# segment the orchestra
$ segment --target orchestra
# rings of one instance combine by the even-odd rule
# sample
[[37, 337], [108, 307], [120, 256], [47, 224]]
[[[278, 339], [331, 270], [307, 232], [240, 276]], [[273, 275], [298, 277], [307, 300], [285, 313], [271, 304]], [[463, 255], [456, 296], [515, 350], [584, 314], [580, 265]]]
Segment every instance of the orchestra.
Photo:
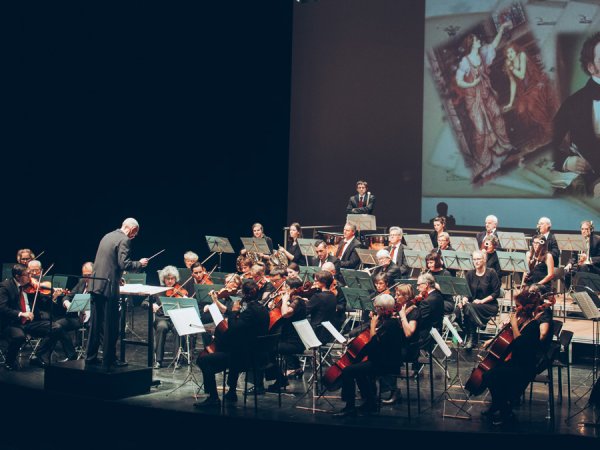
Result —
[[[299, 266], [307, 261], [299, 252], [300, 224], [290, 224], [289, 240], [277, 255], [285, 255], [286, 264], [273, 264], [273, 259], [248, 251], [242, 251], [235, 265], [239, 273], [227, 273], [224, 287], [209, 292], [210, 301], [224, 317], [224, 322], [214, 327], [209, 305], [198, 303], [202, 324], [208, 325], [199, 342], [192, 336], [192, 344], [204, 347], [195, 361], [201, 371], [207, 398], [194, 404], [200, 408], [221, 405], [214, 375], [228, 367], [228, 390], [223, 401], [235, 403], [238, 374], [245, 369], [257, 337], [269, 334], [279, 335], [276, 351], [268, 355], [272, 363], [264, 373], [257, 373], [255, 384], [248, 392], [276, 392], [289, 386], [289, 378], [303, 378], [304, 370], [298, 358], [305, 347], [293, 323], [307, 318], [319, 340], [325, 345], [334, 339], [323, 323], [328, 322], [362, 348], [360, 354], [352, 356], [350, 365], [340, 367], [333, 356], [334, 376], [325, 375], [323, 383], [329, 389], [342, 386], [341, 397], [346, 406], [334, 416], [343, 417], [376, 413], [376, 380], [384, 397], [382, 405], [392, 405], [400, 400], [400, 391], [389, 374], [398, 372], [403, 362], [413, 362], [413, 369], [419, 367], [417, 356], [420, 349], [431, 350], [433, 345], [430, 331], [433, 327], [442, 333], [444, 316], [452, 317], [465, 337], [462, 348], [468, 352], [479, 347], [479, 336], [490, 319], [498, 316], [502, 272], [496, 251], [500, 248], [497, 232], [498, 218], [489, 214], [485, 220], [485, 230], [477, 234], [479, 250], [472, 252], [473, 269], [452, 273], [444, 267], [440, 252], [453, 249], [443, 220], [434, 220], [436, 247], [425, 256], [426, 268], [416, 279], [416, 297], [412, 286], [402, 281], [412, 275], [404, 254], [403, 229], [395, 226], [389, 228], [389, 245], [376, 253], [377, 266], [368, 269], [375, 290], [369, 293], [374, 311], [362, 310], [362, 319], [346, 327], [350, 315], [343, 292], [344, 282], [340, 269], [362, 269], [356, 250], [362, 247], [355, 224], [345, 223], [342, 238], [334, 255], [322, 239], [314, 242], [315, 256], [308, 259], [308, 264], [319, 268], [312, 282], [303, 282]], [[553, 335], [552, 306], [556, 300], [551, 290], [559, 253], [557, 240], [552, 233], [550, 219], [542, 216], [525, 257], [527, 265], [516, 301], [517, 308], [503, 329], [511, 333], [510, 358], [505, 357], [493, 368], [474, 375], [465, 386], [474, 396], [488, 388], [492, 396], [492, 406], [482, 414], [497, 424], [511, 421], [514, 402], [531, 378], [544, 367], [542, 361]], [[89, 312], [68, 312], [75, 295], [89, 293], [95, 267], [92, 261], [84, 263], [77, 281], [70, 290], [54, 288], [41, 278], [45, 275], [41, 262], [30, 249], [18, 250], [11, 278], [0, 283], [0, 323], [8, 345], [4, 369], [19, 370], [18, 354], [26, 335], [40, 337], [42, 341], [29, 361], [32, 366], [45, 368], [57, 343], [61, 341], [65, 362], [77, 358], [71, 334], [82, 327], [90, 316]], [[196, 253], [187, 250], [184, 255], [185, 266], [191, 271], [189, 280], [181, 280], [175, 265], [166, 265], [158, 273], [159, 283], [169, 289], [162, 296], [195, 298], [197, 285], [214, 285], [214, 281]], [[580, 223], [581, 249], [573, 253], [565, 269], [569, 273], [585, 272], [600, 275], [600, 239], [593, 233], [593, 221], [585, 220]], [[159, 295], [152, 300], [154, 336], [155, 370], [163, 367], [168, 331], [178, 340], [172, 321], [165, 313]], [[442, 293], [435, 278], [453, 275], [466, 279], [471, 295], [458, 297]], [[264, 235], [262, 224], [253, 225], [253, 236], [266, 240], [273, 247], [272, 240]], [[137, 234], [135, 223], [123, 231], [130, 240]], [[356, 385], [364, 402], [359, 408], [355, 406]], [[143, 269], [149, 261], [143, 257], [134, 267]], [[275, 381], [265, 389], [262, 378]], [[359, 194], [356, 202], [366, 204]], [[91, 359], [98, 358], [92, 347]], [[278, 357], [286, 362], [279, 365]]]

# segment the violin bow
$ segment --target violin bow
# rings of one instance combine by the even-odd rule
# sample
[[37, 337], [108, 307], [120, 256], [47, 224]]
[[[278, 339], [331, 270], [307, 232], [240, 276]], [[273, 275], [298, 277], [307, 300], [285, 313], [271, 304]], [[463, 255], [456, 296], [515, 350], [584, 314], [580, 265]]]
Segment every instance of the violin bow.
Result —
[[48, 268], [46, 271], [41, 274], [40, 279], [37, 286], [31, 311], [32, 313], [35, 311], [35, 307], [36, 305], [39, 292], [41, 286], [42, 278], [47, 275], [48, 272], [54, 267], [54, 263], [52, 263]]

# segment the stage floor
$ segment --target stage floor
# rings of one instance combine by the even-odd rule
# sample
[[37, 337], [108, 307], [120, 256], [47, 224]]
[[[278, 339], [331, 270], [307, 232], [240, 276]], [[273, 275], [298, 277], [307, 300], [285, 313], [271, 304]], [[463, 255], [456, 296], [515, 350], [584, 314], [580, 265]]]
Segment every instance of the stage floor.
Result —
[[[196, 365], [192, 366], [192, 373], [199, 384], [188, 380], [188, 365], [154, 370], [154, 379], [161, 382], [148, 393], [116, 401], [101, 401], [90, 398], [86, 392], [60, 396], [44, 391], [44, 374], [42, 369], [29, 367], [24, 357], [21, 370], [12, 373], [0, 368], [0, 385], [3, 401], [14, 402], [48, 413], [83, 419], [82, 430], [89, 429], [88, 420], [108, 417], [140, 436], [123, 448], [142, 447], [142, 442], [153, 443], [168, 439], [170, 430], [188, 424], [192, 429], [202, 427], [202, 433], [228, 429], [231, 425], [241, 432], [228, 435], [229, 440], [244, 442], [243, 430], [271, 430], [275, 433], [285, 430], [285, 434], [317, 431], [323, 442], [335, 436], [342, 441], [352, 443], [357, 438], [353, 430], [365, 429], [402, 431], [425, 442], [477, 442], [477, 436], [490, 435], [495, 444], [509, 438], [534, 439], [553, 444], [599, 437], [600, 432], [596, 427], [580, 426], [580, 422], [594, 420], [593, 411], [589, 408], [568, 422], [567, 418], [587, 405], [591, 380], [591, 366], [578, 364], [572, 367], [572, 400], [570, 406], [567, 400], [566, 374], [563, 370], [563, 403], [555, 402], [556, 419], [553, 425], [548, 418], [547, 397], [548, 389], [545, 385], [536, 383], [533, 392], [533, 401], [530, 406], [527, 390], [526, 402], [515, 410], [517, 419], [515, 423], [495, 427], [479, 415], [487, 406], [488, 396], [473, 397], [465, 404], [466, 395], [459, 385], [444, 392], [443, 370], [434, 366], [434, 404], [430, 404], [428, 367], [424, 368], [420, 378], [422, 411], [417, 413], [416, 382], [411, 380], [411, 419], [408, 418], [405, 380], [398, 380], [404, 399], [400, 404], [382, 407], [378, 415], [338, 419], [330, 413], [343, 407], [338, 390], [317, 401], [317, 408], [322, 411], [311, 412], [312, 397], [306, 394], [311, 370], [308, 365], [302, 380], [292, 380], [282, 395], [282, 408], [278, 406], [277, 394], [267, 393], [258, 397], [258, 411], [254, 410], [253, 396], [249, 396], [247, 407], [243, 405], [243, 375], [238, 386], [239, 403], [226, 406], [223, 412], [218, 408], [200, 410], [193, 407], [193, 403], [204, 398], [201, 386], [202, 376]], [[458, 354], [459, 366], [458, 379], [455, 350], [448, 364], [449, 375], [458, 385], [466, 381], [477, 358], [477, 352], [468, 353], [461, 349]], [[146, 351], [145, 347], [127, 346], [127, 359], [131, 364], [146, 365]], [[463, 419], [443, 417], [444, 413], [454, 415], [458, 409], [447, 398], [448, 394], [472, 416]], [[135, 331], [143, 339], [143, 311], [135, 311]], [[175, 350], [173, 336], [169, 334], [167, 349]], [[23, 448], [9, 436], [10, 448]], [[131, 430], [132, 423], [137, 423], [143, 430]], [[57, 448], [65, 448], [62, 442], [56, 441]], [[217, 383], [221, 386], [221, 378], [217, 376]], [[167, 353], [165, 361], [173, 356]]]

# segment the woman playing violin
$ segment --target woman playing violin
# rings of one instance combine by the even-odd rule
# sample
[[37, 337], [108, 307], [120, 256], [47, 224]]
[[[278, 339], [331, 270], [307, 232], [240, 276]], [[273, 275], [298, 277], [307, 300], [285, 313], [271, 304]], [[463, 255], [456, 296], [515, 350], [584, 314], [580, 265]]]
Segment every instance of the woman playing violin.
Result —
[[524, 282], [527, 286], [538, 285], [541, 294], [545, 294], [551, 290], [551, 281], [554, 277], [554, 260], [552, 255], [548, 250], [548, 243], [543, 235], [535, 235], [532, 241], [532, 249], [526, 253], [526, 257], [529, 264], [529, 271], [525, 276]]
[[512, 330], [513, 340], [509, 347], [510, 355], [505, 362], [497, 365], [488, 371], [483, 373], [483, 383], [490, 391], [492, 398], [492, 403], [489, 409], [482, 412], [482, 416], [491, 418], [494, 424], [501, 424], [514, 418], [511, 402], [520, 397], [530, 381], [536, 376], [536, 354], [540, 345], [540, 323], [535, 317], [542, 302], [542, 296], [535, 290], [524, 289], [514, 298], [518, 309], [510, 315], [510, 326]]
[[[402, 358], [401, 350], [402, 348], [403, 330], [398, 319], [393, 317], [396, 303], [393, 297], [388, 294], [381, 294], [374, 301], [375, 312], [370, 321], [370, 341], [362, 350], [367, 359], [344, 368], [342, 372], [342, 400], [346, 401], [346, 406], [333, 416], [338, 417], [356, 416], [359, 412], [365, 414], [371, 414], [377, 411], [375, 382], [374, 377], [380, 374], [398, 372], [401, 366]], [[356, 409], [355, 402], [355, 381], [358, 386], [365, 403]]]
[[287, 273], [287, 278], [288, 280], [292, 279], [296, 279], [300, 280], [300, 269], [299, 265], [293, 262], [291, 263], [290, 263], [286, 269]]
[[[242, 284], [242, 278], [238, 275], [233, 273], [227, 275], [225, 279], [225, 287], [216, 292], [217, 296], [212, 298], [213, 303], [215, 303], [222, 314], [226, 314], [227, 311], [230, 311], [233, 303], [231, 296], [236, 296], [241, 288]], [[202, 315], [202, 323], [208, 323], [212, 322], [212, 318], [209, 313], [208, 316]], [[203, 310], [204, 314], [209, 312], [208, 305], [205, 305]]]

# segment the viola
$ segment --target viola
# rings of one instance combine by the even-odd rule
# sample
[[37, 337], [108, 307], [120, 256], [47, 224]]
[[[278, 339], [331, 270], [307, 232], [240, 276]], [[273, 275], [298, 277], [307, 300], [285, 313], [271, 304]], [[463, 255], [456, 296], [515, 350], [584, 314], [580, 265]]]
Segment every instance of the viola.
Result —
[[188, 297], [188, 293], [186, 289], [181, 286], [180, 284], [176, 283], [175, 285], [165, 292], [165, 296], [170, 297], [177, 298]]

